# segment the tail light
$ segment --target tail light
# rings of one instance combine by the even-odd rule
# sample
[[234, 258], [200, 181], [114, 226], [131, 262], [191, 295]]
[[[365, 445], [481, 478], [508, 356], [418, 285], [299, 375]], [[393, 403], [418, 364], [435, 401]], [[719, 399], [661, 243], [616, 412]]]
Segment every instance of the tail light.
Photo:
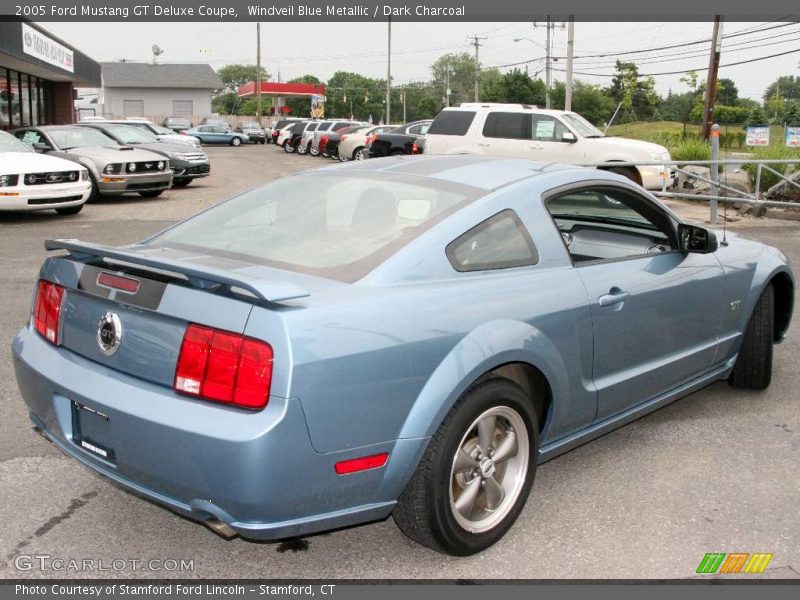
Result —
[[347, 138], [349, 136], [345, 135], [342, 135], [340, 138], [340, 142], [344, 142]]
[[329, 137], [322, 135], [319, 141], [319, 145], [318, 145], [320, 150], [323, 150], [327, 144]]
[[191, 323], [185, 331], [176, 369], [173, 388], [181, 393], [214, 401], [251, 409], [262, 409], [267, 405], [272, 377], [273, 355], [272, 347], [265, 342], [238, 334], [196, 325]]
[[416, 143], [412, 143], [411, 150], [411, 154], [422, 154], [421, 149]]
[[366, 146], [369, 146], [374, 140], [376, 136], [374, 135], [368, 135], [370, 136], [366, 136], [365, 143]]
[[41, 279], [38, 284], [32, 317], [35, 330], [52, 344], [56, 345], [60, 343], [59, 335], [61, 312], [65, 290], [61, 286]]
[[178, 133], [182, 135], [188, 135], [186, 131], [187, 130], [179, 130]]

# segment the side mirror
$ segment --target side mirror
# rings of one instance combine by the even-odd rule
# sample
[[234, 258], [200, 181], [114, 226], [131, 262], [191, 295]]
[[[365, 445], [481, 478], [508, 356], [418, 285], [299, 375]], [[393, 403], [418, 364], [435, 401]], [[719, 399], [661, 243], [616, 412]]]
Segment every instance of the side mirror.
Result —
[[568, 131], [562, 133], [561, 141], [564, 142], [569, 143], [573, 143], [577, 142], [577, 138], [574, 133]]
[[46, 152], [50, 150], [51, 150], [51, 148], [48, 144], [40, 142], [35, 142], [32, 146], [35, 151], [40, 152]]
[[680, 251], [684, 253], [699, 253], [703, 254], [715, 252], [718, 248], [718, 244], [716, 236], [713, 232], [701, 227], [687, 224], [678, 224], [678, 241]]

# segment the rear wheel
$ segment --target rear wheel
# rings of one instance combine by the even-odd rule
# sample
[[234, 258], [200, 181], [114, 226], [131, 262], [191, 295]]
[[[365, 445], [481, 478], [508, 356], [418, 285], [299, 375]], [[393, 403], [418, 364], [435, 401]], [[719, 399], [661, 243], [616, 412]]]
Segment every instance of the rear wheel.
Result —
[[300, 155], [304, 155], [308, 152], [308, 147], [298, 143], [297, 146], [297, 153]]
[[729, 383], [735, 388], [762, 390], [770, 386], [772, 369], [774, 320], [774, 289], [770, 283], [760, 297], [749, 320], [735, 366], [729, 378]]
[[241, 139], [238, 137], [234, 137], [233, 139], [232, 137], [230, 144], [233, 146], [239, 146], [241, 143]]
[[395, 150], [391, 152], [390, 151], [390, 156], [399, 156], [406, 155], [404, 154], [406, 153], [401, 150]]
[[353, 158], [355, 160], [365, 160], [369, 157], [367, 149], [362, 147], [355, 151]]
[[92, 202], [96, 201], [100, 198], [100, 194], [97, 182], [94, 176], [90, 170], [89, 175], [91, 186], [91, 191], [87, 199], [87, 202]]
[[294, 153], [295, 149], [295, 147], [293, 143], [289, 140], [285, 141], [287, 142], [284, 142], [283, 148], [286, 153]]
[[163, 190], [152, 190], [150, 191], [144, 191], [138, 192], [140, 196], [147, 198], [152, 198], [160, 196], [163, 192]]
[[311, 145], [310, 143], [309, 154], [313, 156], [317, 156], [319, 155], [319, 151], [318, 148], [314, 148], [312, 143]]
[[641, 176], [639, 172], [636, 168], [632, 167], [613, 167], [604, 169], [604, 170], [621, 175], [640, 185], [642, 184]]
[[538, 426], [535, 411], [530, 400], [519, 386], [504, 379], [490, 379], [474, 386], [463, 395], [451, 410], [430, 442], [414, 475], [398, 501], [393, 516], [399, 528], [414, 541], [440, 552], [463, 556], [480, 552], [498, 541], [513, 524], [524, 506], [534, 479], [538, 446]]
[[79, 213], [83, 208], [83, 204], [80, 205], [68, 207], [59, 208], [55, 209], [58, 215], [74, 215]]

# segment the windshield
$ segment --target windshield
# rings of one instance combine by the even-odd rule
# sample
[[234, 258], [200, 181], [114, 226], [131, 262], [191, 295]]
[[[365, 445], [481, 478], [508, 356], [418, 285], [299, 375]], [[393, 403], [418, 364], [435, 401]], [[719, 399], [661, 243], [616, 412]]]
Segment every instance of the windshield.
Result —
[[564, 120], [569, 124], [583, 137], [605, 137], [605, 135], [587, 120], [576, 113], [568, 113], [563, 115]]
[[167, 125], [178, 126], [191, 126], [190, 122], [184, 118], [167, 118]]
[[258, 123], [254, 122], [244, 122], [246, 123], [242, 123], [241, 127], [244, 128], [256, 129], [260, 129], [261, 127]]
[[175, 133], [171, 129], [161, 126], [153, 124], [148, 127], [157, 134], [162, 135], [170, 135]]
[[107, 126], [107, 130], [121, 142], [125, 144], [137, 144], [157, 142], [157, 138], [143, 130], [138, 128], [126, 125], [119, 125], [117, 126]]
[[308, 173], [276, 181], [260, 188], [246, 192], [165, 232], [151, 241], [151, 245], [189, 249], [348, 282], [360, 279], [437, 222], [485, 192], [468, 186], [418, 178], [411, 182], [400, 176], [384, 173], [349, 175], [326, 173]]
[[30, 147], [13, 136], [0, 130], [0, 152], [34, 152], [31, 147]]
[[56, 145], [57, 149], [66, 150], [77, 147], [100, 146], [118, 146], [117, 142], [110, 137], [98, 130], [86, 127], [71, 127], [48, 130], [47, 133]]

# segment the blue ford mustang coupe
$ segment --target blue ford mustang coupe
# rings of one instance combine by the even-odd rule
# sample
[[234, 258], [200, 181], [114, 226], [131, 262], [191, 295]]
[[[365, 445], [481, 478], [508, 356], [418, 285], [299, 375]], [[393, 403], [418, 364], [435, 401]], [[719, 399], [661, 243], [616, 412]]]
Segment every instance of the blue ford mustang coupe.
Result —
[[30, 319], [12, 343], [17, 379], [35, 427], [66, 453], [118, 483], [225, 534], [272, 540], [394, 516], [401, 530], [419, 543], [456, 556], [477, 553], [499, 540], [512, 525], [529, 495], [537, 465], [713, 382], [726, 379], [735, 387], [762, 389], [770, 384], [773, 346], [785, 336], [792, 313], [794, 279], [785, 256], [772, 247], [687, 224], [633, 182], [608, 172], [519, 160], [464, 156], [380, 158], [294, 175], [237, 196], [135, 245], [110, 247], [70, 240], [47, 241], [46, 248], [58, 252], [43, 263]]

